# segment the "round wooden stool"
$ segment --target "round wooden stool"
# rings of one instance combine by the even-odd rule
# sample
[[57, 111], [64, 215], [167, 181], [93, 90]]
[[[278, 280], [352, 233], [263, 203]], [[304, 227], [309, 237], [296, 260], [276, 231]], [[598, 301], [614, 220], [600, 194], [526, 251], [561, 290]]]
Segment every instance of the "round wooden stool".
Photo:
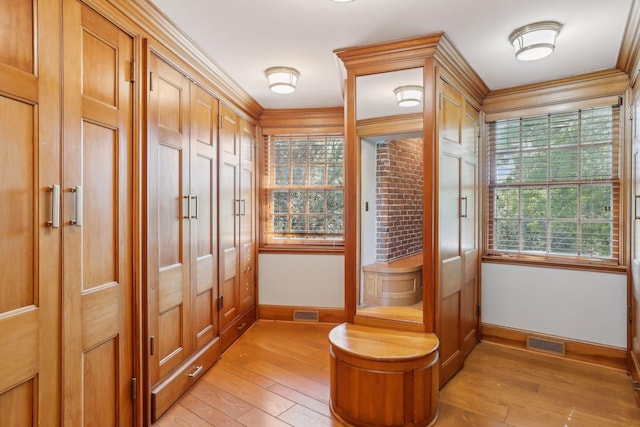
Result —
[[334, 416], [347, 425], [358, 426], [426, 426], [434, 424], [437, 418], [438, 382], [438, 351], [439, 341], [435, 334], [431, 333], [396, 330], [349, 323], [344, 323], [335, 327], [329, 334], [331, 362], [330, 385], [330, 407]]

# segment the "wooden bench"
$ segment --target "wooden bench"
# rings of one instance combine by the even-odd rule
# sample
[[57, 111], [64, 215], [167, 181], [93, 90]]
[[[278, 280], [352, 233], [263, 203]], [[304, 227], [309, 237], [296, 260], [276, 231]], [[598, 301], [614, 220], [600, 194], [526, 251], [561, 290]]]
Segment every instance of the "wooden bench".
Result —
[[349, 323], [343, 323], [332, 329], [329, 335], [331, 362], [330, 408], [334, 416], [348, 425], [357, 426], [429, 426], [436, 422], [438, 411], [438, 353], [439, 339], [432, 333], [406, 331]]
[[364, 278], [364, 300], [365, 304], [375, 305], [408, 306], [422, 301], [422, 264], [423, 260], [422, 253], [389, 262], [377, 262], [363, 266]]

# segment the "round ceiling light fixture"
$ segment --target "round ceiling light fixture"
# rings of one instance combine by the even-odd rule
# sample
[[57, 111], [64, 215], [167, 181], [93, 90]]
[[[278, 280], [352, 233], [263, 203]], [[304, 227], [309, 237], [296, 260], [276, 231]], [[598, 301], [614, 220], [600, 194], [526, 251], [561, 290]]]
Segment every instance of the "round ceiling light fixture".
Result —
[[265, 70], [265, 74], [269, 82], [269, 88], [274, 92], [280, 94], [289, 94], [295, 91], [297, 82], [299, 77], [299, 72], [293, 68], [277, 66], [279, 67], [272, 67]]
[[562, 28], [562, 24], [554, 21], [543, 21], [524, 26], [513, 31], [509, 37], [509, 41], [514, 46], [516, 58], [522, 61], [531, 61], [541, 59], [551, 54], [555, 47], [556, 40]]
[[423, 87], [418, 85], [407, 85], [405, 86], [401, 86], [394, 89], [398, 106], [405, 107], [410, 107], [419, 105], [422, 101], [423, 91]]

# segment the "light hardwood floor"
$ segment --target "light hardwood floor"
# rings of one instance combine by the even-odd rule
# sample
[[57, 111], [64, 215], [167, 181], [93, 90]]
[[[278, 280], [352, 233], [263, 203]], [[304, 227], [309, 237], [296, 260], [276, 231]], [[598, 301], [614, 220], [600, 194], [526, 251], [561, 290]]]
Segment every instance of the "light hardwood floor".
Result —
[[[329, 362], [327, 334], [333, 326], [324, 324], [259, 321], [224, 353], [222, 357], [154, 426], [158, 427], [187, 426], [241, 426], [260, 427], [283, 426], [341, 426], [332, 416], [328, 406], [329, 394]], [[627, 373], [487, 343], [479, 343], [467, 359], [464, 368], [440, 391], [439, 416], [437, 426], [520, 426], [623, 427], [640, 426], [640, 409], [636, 408]]]

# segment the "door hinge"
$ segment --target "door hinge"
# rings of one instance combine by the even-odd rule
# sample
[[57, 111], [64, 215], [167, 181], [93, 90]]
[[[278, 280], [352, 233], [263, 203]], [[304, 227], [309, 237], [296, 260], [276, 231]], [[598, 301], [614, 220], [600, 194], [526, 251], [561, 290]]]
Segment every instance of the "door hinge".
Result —
[[218, 128], [221, 129], [222, 127], [222, 115], [219, 115], [218, 118]]
[[477, 317], [481, 317], [481, 306], [479, 305], [477, 305]]
[[149, 91], [154, 91], [153, 74], [153, 72], [150, 72], [149, 75]]
[[628, 322], [631, 323], [633, 322], [633, 313], [632, 306], [630, 305], [628, 305]]
[[477, 137], [480, 141], [481, 137], [481, 127], [479, 124], [477, 127]]
[[129, 77], [129, 81], [131, 82], [135, 82], [135, 61], [131, 61], [130, 64]]
[[218, 297], [218, 308], [220, 311], [223, 307], [223, 297], [222, 295]]
[[137, 380], [136, 378], [132, 378], [130, 382], [131, 386], [131, 398], [132, 400], [136, 400], [137, 398]]
[[628, 119], [633, 121], [634, 109], [633, 105], [629, 105], [627, 108], [628, 115]]
[[443, 99], [442, 93], [439, 93], [439, 110], [443, 109], [442, 108], [442, 97]]
[[150, 336], [150, 355], [154, 355], [155, 351], [155, 338], [154, 336]]

